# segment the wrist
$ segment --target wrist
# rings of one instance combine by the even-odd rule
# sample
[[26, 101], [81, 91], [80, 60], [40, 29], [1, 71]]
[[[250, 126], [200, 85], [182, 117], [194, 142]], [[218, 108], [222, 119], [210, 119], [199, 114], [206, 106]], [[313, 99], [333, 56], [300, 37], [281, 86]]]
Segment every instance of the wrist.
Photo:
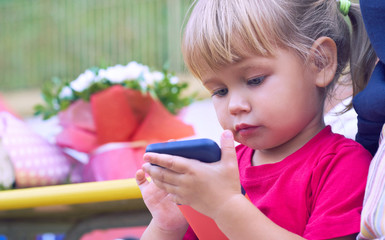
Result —
[[178, 228], [170, 229], [165, 229], [157, 224], [157, 222], [152, 219], [149, 225], [140, 239], [143, 240], [149, 239], [150, 240], [154, 239], [163, 240], [161, 239], [168, 240], [178, 240], [182, 239], [186, 232], [188, 227], [188, 224], [185, 225]]
[[221, 219], [226, 218], [229, 214], [233, 214], [234, 212], [238, 212], [238, 208], [246, 203], [246, 204], [250, 204], [250, 201], [242, 194], [234, 194], [219, 206], [216, 208], [216, 212], [213, 214], [212, 219], [216, 222], [220, 221]]

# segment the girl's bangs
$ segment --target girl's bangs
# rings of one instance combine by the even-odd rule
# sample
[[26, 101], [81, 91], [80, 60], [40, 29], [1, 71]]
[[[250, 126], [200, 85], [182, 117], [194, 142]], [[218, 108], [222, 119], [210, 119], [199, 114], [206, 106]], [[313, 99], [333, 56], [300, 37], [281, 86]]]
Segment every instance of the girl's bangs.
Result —
[[[185, 31], [182, 47], [185, 63], [189, 70], [197, 77], [201, 79], [202, 72], [207, 71], [215, 71], [227, 65], [238, 62], [248, 56], [253, 55], [269, 56], [274, 55], [274, 50], [276, 46], [282, 44], [280, 34], [274, 21], [267, 24], [266, 20], [266, 16], [259, 18], [255, 16], [262, 16], [254, 11], [255, 17], [251, 18], [249, 13], [235, 9], [228, 10], [223, 12], [214, 10], [208, 14], [192, 14]], [[207, 9], [197, 9], [200, 11], [207, 11]]]

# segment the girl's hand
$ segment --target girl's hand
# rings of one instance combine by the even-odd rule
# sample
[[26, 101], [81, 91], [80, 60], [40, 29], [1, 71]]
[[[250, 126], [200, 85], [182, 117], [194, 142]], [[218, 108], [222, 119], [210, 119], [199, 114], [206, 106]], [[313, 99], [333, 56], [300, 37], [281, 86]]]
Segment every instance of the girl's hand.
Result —
[[[173, 201], [180, 204], [189, 205], [200, 212], [214, 219], [222, 205], [235, 196], [241, 195], [241, 190], [239, 178], [238, 167], [232, 132], [227, 130], [222, 134], [221, 141], [222, 156], [221, 161], [214, 163], [203, 163], [197, 160], [193, 160], [165, 154], [147, 153], [144, 156], [144, 160], [148, 162], [143, 165], [143, 170], [150, 175], [154, 183], [161, 189], [170, 194]], [[149, 163], [156, 164], [163, 167], [154, 166]]]
[[156, 227], [160, 231], [166, 233], [174, 234], [179, 232], [183, 235], [187, 231], [188, 224], [183, 215], [180, 211], [176, 204], [172, 201], [172, 197], [168, 193], [163, 190], [158, 188], [153, 182], [150, 182], [146, 179], [145, 174], [141, 168], [136, 173], [136, 180], [142, 194], [145, 203], [147, 207], [151, 213], [153, 217], [151, 224]]

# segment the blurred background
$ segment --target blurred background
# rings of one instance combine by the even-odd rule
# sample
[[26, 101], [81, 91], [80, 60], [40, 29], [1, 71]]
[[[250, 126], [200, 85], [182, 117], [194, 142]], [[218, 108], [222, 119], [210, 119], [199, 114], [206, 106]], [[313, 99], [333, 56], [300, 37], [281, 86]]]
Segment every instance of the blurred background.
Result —
[[184, 79], [186, 73], [180, 49], [181, 36], [186, 13], [192, 0], [60, 0], [0, 0], [0, 92], [13, 108], [22, 115], [30, 115], [33, 111], [33, 105], [40, 101], [40, 89], [43, 83], [49, 81], [54, 77], [66, 80], [73, 80], [86, 69], [94, 66], [105, 67], [120, 64], [124, 65], [131, 61], [136, 61], [155, 69], [161, 70], [164, 66]]
[[[166, 67], [183, 81], [189, 81], [190, 91], [198, 91], [198, 97], [207, 98], [208, 94], [200, 84], [198, 80], [194, 79], [188, 74], [183, 62], [180, 46], [181, 38], [189, 7], [193, 0], [0, 0], [0, 97], [19, 115], [26, 118], [33, 116], [33, 106], [43, 101], [40, 95], [43, 84], [57, 78], [70, 81], [75, 79], [87, 69], [94, 66], [104, 68], [118, 64], [125, 65], [133, 60], [157, 70], [161, 70]], [[203, 101], [194, 105], [185, 118], [192, 122], [204, 121], [198, 128], [198, 133], [218, 141], [221, 129], [217, 122], [212, 106]], [[128, 229], [134, 232], [124, 232], [126, 229], [116, 233], [115, 237], [130, 234], [139, 237], [144, 228]], [[89, 235], [85, 240], [108, 239]], [[57, 239], [50, 235], [47, 239]]]
[[[2, 98], [8, 106], [21, 117], [27, 119], [33, 116], [35, 105], [43, 102], [41, 95], [41, 86], [55, 78], [71, 81], [75, 79], [87, 69], [95, 66], [103, 68], [119, 64], [124, 65], [132, 61], [146, 65], [155, 70], [161, 70], [165, 67], [171, 72], [176, 74], [182, 81], [189, 81], [191, 91], [199, 90], [205, 96], [205, 92], [198, 81], [192, 78], [187, 72], [184, 65], [180, 49], [180, 44], [185, 17], [192, 0], [0, 0], [0, 103]], [[125, 235], [140, 236], [144, 227], [117, 230], [108, 234], [115, 234], [106, 238], [106, 233], [93, 233], [83, 239], [114, 239]], [[49, 234], [41, 235], [35, 239], [63, 239], [63, 234]], [[51, 231], [62, 233], [64, 229], [59, 220], [59, 228], [52, 227]], [[17, 216], [26, 217], [26, 211], [16, 212], [16, 220], [11, 221], [19, 221]], [[217, 118], [210, 107], [212, 115], [204, 117], [208, 120], [210, 116], [213, 121]], [[0, 239], [6, 239], [2, 235], [7, 227], [0, 230]], [[3, 210], [3, 219], [12, 214]], [[193, 111], [190, 118], [202, 115]], [[23, 225], [19, 231], [23, 232], [28, 227]], [[206, 128], [203, 132], [209, 132]]]
[[[40, 90], [42, 84], [56, 77], [66, 80], [73, 80], [86, 69], [94, 66], [105, 67], [120, 64], [124, 65], [131, 61], [136, 61], [155, 69], [161, 70], [166, 65], [183, 80], [191, 80], [184, 66], [180, 48], [181, 35], [187, 12], [192, 0], [22, 0], [0, 0], [0, 93], [14, 110], [24, 117], [33, 114], [33, 106], [41, 101]], [[194, 89], [202, 87], [195, 81], [189, 81]], [[352, 1], [358, 4], [358, 0]], [[202, 94], [206, 94], [203, 89]]]

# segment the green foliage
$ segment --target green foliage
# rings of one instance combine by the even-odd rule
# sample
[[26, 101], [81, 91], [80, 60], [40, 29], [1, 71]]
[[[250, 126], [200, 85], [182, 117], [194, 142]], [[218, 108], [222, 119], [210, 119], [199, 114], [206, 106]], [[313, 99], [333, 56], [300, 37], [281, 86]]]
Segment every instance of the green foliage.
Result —
[[62, 83], [60, 79], [55, 77], [54, 79], [53, 77], [51, 82], [49, 82], [45, 83], [42, 88], [42, 92], [41, 95], [45, 104], [39, 104], [34, 107], [35, 113], [35, 115], [42, 115], [43, 119], [47, 119], [55, 115], [60, 111], [65, 109], [69, 106], [72, 101], [71, 99], [63, 99], [59, 98], [59, 95], [63, 87], [67, 85], [67, 83], [63, 84]]
[[188, 83], [183, 83], [175, 84], [171, 83], [170, 79], [171, 75], [164, 71], [166, 77], [162, 81], [154, 83], [154, 88], [152, 89], [153, 95], [157, 97], [163, 104], [172, 114], [176, 114], [178, 110], [190, 104], [193, 100], [193, 96], [181, 97], [183, 91], [188, 87]]

